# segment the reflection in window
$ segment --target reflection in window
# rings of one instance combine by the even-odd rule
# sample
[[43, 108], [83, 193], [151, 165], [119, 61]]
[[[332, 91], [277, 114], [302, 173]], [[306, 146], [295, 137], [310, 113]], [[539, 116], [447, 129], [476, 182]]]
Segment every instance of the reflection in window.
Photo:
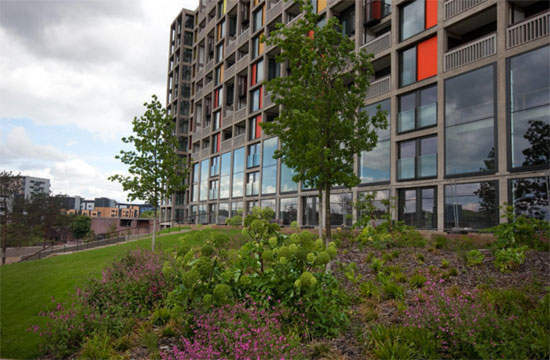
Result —
[[352, 202], [352, 193], [344, 193], [342, 194], [331, 194], [330, 199], [331, 223], [332, 226], [352, 226], [352, 213], [353, 209]]
[[[390, 180], [390, 128], [388, 124], [388, 128], [384, 130], [380, 129], [377, 130], [378, 138], [378, 142], [375, 148], [368, 152], [362, 152], [360, 158], [360, 164], [359, 175], [362, 183], [370, 183], [381, 182]], [[390, 98], [381, 102], [369, 105], [362, 109], [371, 115], [375, 115], [377, 111], [377, 106], [380, 105], [381, 109], [387, 112], [386, 117], [389, 125], [390, 113]]]
[[318, 196], [312, 196], [308, 197], [302, 197], [302, 211], [303, 209], [302, 218], [302, 226], [315, 226], [319, 225], [319, 208], [320, 204]]
[[230, 215], [231, 217], [235, 216], [239, 214], [239, 212], [242, 212], [243, 206], [243, 205], [242, 201], [238, 201], [236, 202], [232, 202], [231, 205], [231, 213]]
[[231, 152], [228, 152], [221, 155], [221, 160], [220, 183], [220, 199], [224, 199], [229, 198], [230, 194], [230, 183], [231, 161]]
[[276, 193], [277, 167], [277, 159], [272, 158], [277, 150], [278, 138], [272, 138], [263, 142], [263, 148], [262, 171], [262, 187], [261, 194], [271, 194]]
[[425, 29], [425, 0], [416, 0], [400, 8], [400, 42], [412, 36], [421, 32]]
[[229, 203], [219, 203], [218, 210], [218, 223], [221, 224], [225, 224], [226, 219], [229, 217]]
[[399, 97], [398, 131], [400, 133], [435, 125], [437, 122], [437, 86], [431, 86]]
[[399, 143], [398, 162], [398, 180], [432, 177], [437, 176], [437, 136], [432, 136], [401, 142]]
[[239, 197], [243, 196], [244, 178], [245, 153], [245, 149], [246, 148], [242, 147], [234, 151], [233, 156], [234, 157], [233, 162], [233, 180], [232, 193], [232, 197]]
[[248, 146], [248, 147], [247, 168], [251, 168], [256, 167], [260, 165], [260, 153], [261, 149], [260, 147], [260, 143], [256, 143]]
[[482, 229], [498, 225], [497, 181], [490, 182], [486, 182], [466, 184], [454, 184], [445, 186], [445, 228], [461, 228]]
[[537, 177], [533, 178], [524, 178], [511, 180], [511, 203], [514, 207], [515, 213], [527, 217], [536, 218], [540, 220], [550, 221], [550, 202], [548, 190], [548, 178], [542, 177]]
[[496, 167], [495, 159], [494, 120], [494, 86], [495, 66], [491, 65], [450, 79], [445, 81], [445, 157], [446, 175], [451, 175], [482, 172], [494, 172]]
[[276, 206], [276, 199], [267, 199], [265, 200], [261, 200], [260, 204], [261, 208], [271, 208], [274, 212], [275, 215], [277, 211]]
[[297, 221], [298, 203], [296, 198], [281, 198], [279, 208], [279, 218], [282, 222], [283, 225], [290, 225], [292, 221]]
[[436, 206], [437, 202], [435, 198], [436, 188], [417, 188], [415, 189], [400, 189], [398, 197], [399, 203], [398, 216], [400, 221], [402, 221], [407, 225], [413, 226], [417, 228], [432, 229], [437, 227], [437, 215]]
[[246, 194], [248, 196], [255, 196], [259, 194], [259, 175], [260, 175], [259, 171], [255, 171], [257, 172], [247, 173]]
[[416, 47], [413, 47], [403, 51], [399, 54], [400, 56], [400, 64], [399, 83], [401, 87], [411, 84], [417, 81], [416, 79], [417, 77], [416, 71], [417, 67], [416, 58]]
[[280, 191], [281, 193], [286, 192], [298, 191], [298, 184], [292, 180], [292, 179], [295, 174], [293, 170], [289, 168], [281, 161], [281, 172], [280, 187]]
[[550, 167], [550, 47], [546, 46], [509, 59], [510, 67], [509, 81], [510, 87], [511, 111], [510, 118], [512, 168], [529, 167]]
[[204, 201], [208, 199], [208, 185], [209, 165], [209, 161], [210, 160], [206, 159], [201, 162], [201, 168], [200, 175], [201, 173], [200, 185], [200, 194], [199, 199], [200, 201]]
[[[372, 193], [375, 193], [374, 198], [372, 202], [376, 209], [371, 215], [374, 225], [378, 225], [383, 222], [383, 217], [388, 213], [390, 209], [383, 202], [389, 200], [389, 190], [380, 190], [378, 191], [374, 191], [360, 192], [358, 195], [358, 201], [365, 201], [365, 196]], [[358, 218], [360, 218], [367, 215], [358, 210]]]

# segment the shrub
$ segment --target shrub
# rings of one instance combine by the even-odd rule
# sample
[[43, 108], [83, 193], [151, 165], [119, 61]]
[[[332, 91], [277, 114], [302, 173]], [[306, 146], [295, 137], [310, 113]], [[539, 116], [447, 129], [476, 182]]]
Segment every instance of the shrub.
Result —
[[448, 242], [449, 242], [448, 238], [442, 235], [437, 235], [435, 238], [435, 245], [434, 243], [435, 248], [440, 249], [446, 249], [448, 246]]
[[433, 334], [427, 330], [414, 328], [407, 328], [400, 326], [395, 326], [387, 327], [381, 324], [377, 324], [368, 330], [365, 335], [367, 349], [378, 359], [439, 359], [440, 357], [437, 351], [441, 346]]
[[380, 299], [380, 291], [378, 287], [372, 280], [369, 280], [366, 282], [361, 283], [359, 287], [360, 289], [360, 293], [364, 296], [368, 298], [374, 298], [378, 300]]
[[441, 264], [441, 268], [445, 269], [449, 267], [450, 264], [448, 260], [444, 259], [443, 259]]
[[411, 286], [412, 287], [417, 288], [421, 288], [427, 280], [428, 279], [424, 276], [420, 274], [415, 274], [409, 279], [409, 283]]
[[79, 355], [79, 358], [85, 359], [96, 360], [101, 360], [105, 359], [114, 358], [115, 352], [111, 344], [111, 337], [104, 332], [100, 333], [93, 333], [93, 335], [85, 340]]
[[388, 281], [383, 282], [382, 287], [383, 292], [385, 297], [388, 299], [402, 299], [404, 294], [403, 288], [394, 282], [390, 280], [386, 280]]
[[527, 246], [523, 246], [519, 248], [508, 248], [497, 250], [495, 253], [495, 259], [494, 263], [497, 268], [502, 272], [509, 272], [518, 268], [525, 260], [525, 254], [524, 252], [527, 248]]
[[427, 242], [425, 238], [417, 231], [412, 228], [406, 228], [405, 230], [397, 234], [396, 245], [399, 247], [409, 247], [424, 248]]
[[474, 266], [482, 264], [485, 257], [485, 255], [481, 253], [481, 251], [477, 249], [473, 249], [475, 250], [470, 250], [466, 255], [466, 259], [468, 267], [469, 266]]
[[209, 313], [196, 316], [193, 323], [193, 336], [188, 338], [182, 337], [180, 346], [174, 346], [171, 351], [161, 353], [161, 357], [168, 360], [193, 359], [216, 359], [223, 358], [242, 359], [295, 358], [300, 356], [294, 341], [284, 335], [281, 324], [281, 313], [277, 311], [266, 311], [253, 306], [248, 307], [243, 303], [237, 303], [233, 305], [226, 305], [216, 308], [211, 308]]
[[384, 262], [375, 257], [373, 257], [370, 265], [371, 268], [375, 274], [381, 271]]
[[424, 260], [424, 255], [420, 253], [419, 252], [416, 256], [417, 261], [421, 263], [423, 263], [425, 259]]

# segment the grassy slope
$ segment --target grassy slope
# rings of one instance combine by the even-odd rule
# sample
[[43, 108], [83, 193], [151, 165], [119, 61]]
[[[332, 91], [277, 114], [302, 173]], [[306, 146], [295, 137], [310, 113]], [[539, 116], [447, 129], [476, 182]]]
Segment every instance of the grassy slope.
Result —
[[[53, 304], [50, 299], [53, 295], [57, 301], [65, 301], [76, 287], [84, 282], [87, 278], [100, 275], [102, 268], [109, 263], [117, 256], [131, 249], [140, 248], [151, 248], [151, 239], [144, 239], [138, 241], [66, 255], [52, 257], [47, 259], [7, 265], [0, 268], [0, 356], [4, 358], [31, 358], [39, 356], [39, 345], [42, 338], [26, 330], [32, 325], [41, 323], [41, 319], [37, 314]], [[179, 244], [182, 233], [159, 237], [156, 243], [162, 248], [169, 248]]]

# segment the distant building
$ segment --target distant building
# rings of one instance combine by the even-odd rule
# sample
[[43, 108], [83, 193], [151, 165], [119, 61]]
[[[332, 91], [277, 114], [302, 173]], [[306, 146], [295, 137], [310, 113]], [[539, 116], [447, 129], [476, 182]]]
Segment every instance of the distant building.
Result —
[[21, 179], [21, 194], [23, 194], [25, 198], [29, 198], [33, 195], [42, 193], [49, 194], [50, 190], [50, 179], [40, 178], [27, 176], [23, 176], [19, 179]]

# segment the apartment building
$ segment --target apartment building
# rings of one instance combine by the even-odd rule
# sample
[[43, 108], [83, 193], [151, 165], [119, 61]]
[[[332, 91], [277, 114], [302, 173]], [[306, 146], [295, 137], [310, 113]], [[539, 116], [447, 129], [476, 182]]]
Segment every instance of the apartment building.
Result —
[[[366, 99], [365, 111], [374, 111], [378, 105], [388, 111], [389, 129], [379, 131], [379, 143], [373, 151], [356, 155], [355, 166], [362, 183], [354, 189], [336, 188], [330, 198], [333, 226], [348, 226], [356, 215], [352, 205], [363, 193], [376, 191], [377, 205], [388, 196], [397, 200], [393, 217], [420, 229], [435, 230], [469, 229], [476, 230], [495, 225], [500, 221], [499, 206], [509, 202], [522, 214], [550, 220], [549, 197], [550, 99], [550, 13], [548, 1], [486, 0], [409, 1], [355, 0], [313, 0], [314, 10], [321, 15], [319, 27], [330, 17], [338, 17], [344, 34], [355, 40], [356, 48], [374, 54], [373, 65], [375, 71]], [[290, 24], [301, 16], [297, 3], [279, 0], [211, 0], [201, 2], [195, 12], [183, 10], [171, 26], [167, 106], [176, 119], [176, 130], [184, 145], [177, 152], [191, 161], [192, 170], [188, 191], [175, 196], [161, 208], [166, 226], [175, 222], [220, 223], [240, 209], [247, 213], [253, 206], [272, 207], [280, 224], [288, 225], [294, 220], [303, 226], [318, 226], [320, 221], [317, 191], [292, 182], [292, 170], [271, 156], [278, 145], [278, 139], [265, 137], [259, 124], [276, 118], [279, 110], [266, 93], [263, 83], [286, 72], [285, 65], [275, 62], [276, 48], [265, 46], [260, 40], [262, 35], [269, 35], [277, 23]], [[176, 73], [178, 66], [188, 74], [185, 80]], [[192, 62], [183, 62], [183, 50]]]

